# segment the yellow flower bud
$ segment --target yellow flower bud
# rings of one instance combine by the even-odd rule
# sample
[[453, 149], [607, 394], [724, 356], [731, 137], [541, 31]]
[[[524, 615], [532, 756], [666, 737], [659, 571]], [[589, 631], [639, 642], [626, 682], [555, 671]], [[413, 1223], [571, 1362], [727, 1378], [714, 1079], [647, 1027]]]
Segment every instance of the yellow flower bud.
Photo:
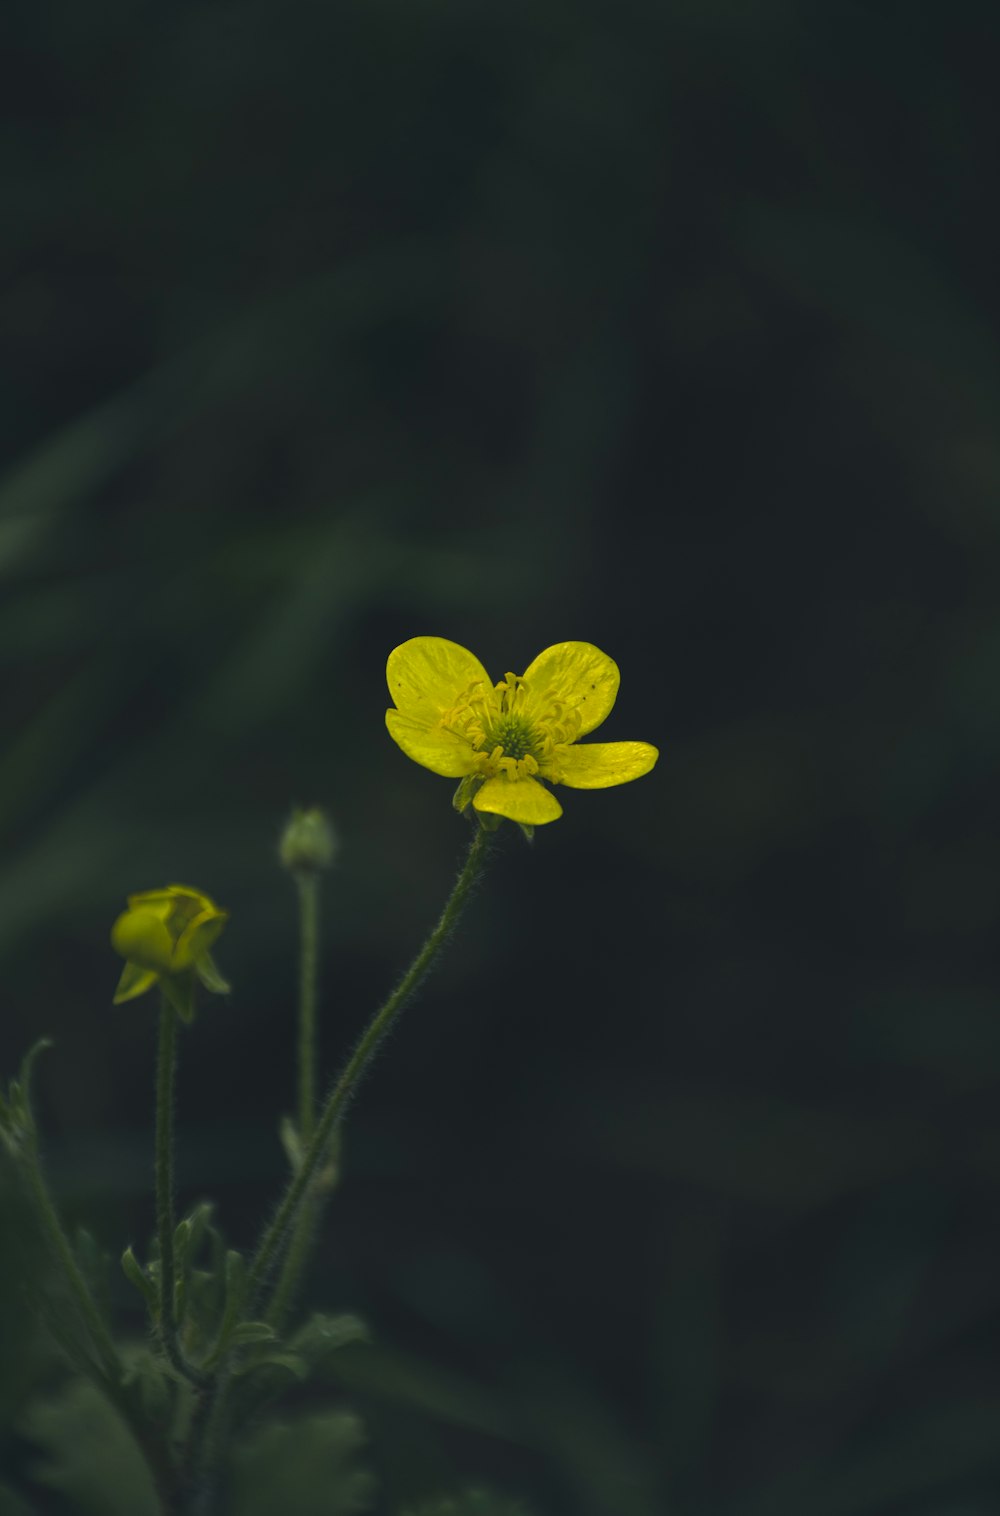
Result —
[[171, 885], [161, 890], [144, 892], [128, 897], [128, 908], [115, 921], [111, 934], [112, 947], [126, 962], [112, 1002], [118, 1004], [134, 999], [159, 982], [182, 1016], [190, 1020], [195, 975], [213, 993], [227, 993], [229, 988], [214, 963], [210, 951], [229, 916], [206, 895], [187, 886]]

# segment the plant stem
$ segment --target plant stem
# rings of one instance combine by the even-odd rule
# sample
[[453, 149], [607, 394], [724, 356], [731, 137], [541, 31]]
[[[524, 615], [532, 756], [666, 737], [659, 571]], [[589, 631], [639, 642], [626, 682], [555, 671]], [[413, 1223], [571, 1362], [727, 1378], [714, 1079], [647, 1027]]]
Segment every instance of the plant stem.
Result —
[[188, 1503], [185, 1509], [189, 1516], [210, 1516], [215, 1509], [218, 1490], [217, 1466], [219, 1461], [216, 1451], [222, 1437], [231, 1373], [230, 1365], [224, 1364], [216, 1373], [196, 1410], [190, 1438], [190, 1465], [192, 1477]]
[[174, 1202], [173, 1142], [174, 1078], [176, 1063], [176, 1011], [164, 994], [161, 999], [157, 1074], [155, 1156], [156, 1207], [159, 1254], [159, 1331], [164, 1350], [173, 1367], [195, 1385], [204, 1386], [208, 1378], [186, 1360], [180, 1348], [175, 1310], [176, 1273], [174, 1248], [175, 1226]]
[[[298, 869], [295, 873], [300, 909], [299, 1047], [298, 1052], [299, 1091], [299, 1138], [303, 1146], [308, 1145], [315, 1128], [316, 1080], [316, 1029], [318, 994], [318, 958], [320, 874], [314, 869]], [[314, 1186], [303, 1201], [281, 1271], [266, 1314], [268, 1323], [279, 1329], [293, 1299], [307, 1260], [322, 1201], [318, 1188]]]
[[488, 834], [478, 823], [466, 861], [439, 919], [401, 981], [373, 1017], [326, 1100], [300, 1168], [292, 1178], [270, 1224], [264, 1232], [248, 1271], [246, 1307], [252, 1313], [254, 1299], [259, 1293], [296, 1217], [301, 1203], [326, 1152], [345, 1109], [382, 1042], [404, 1006], [431, 967], [447, 939], [483, 867], [488, 847]]
[[315, 1125], [316, 1088], [316, 1038], [320, 875], [315, 869], [298, 869], [295, 874], [300, 906], [299, 1052], [299, 1137], [304, 1146], [310, 1141]]
[[278, 1279], [263, 1318], [277, 1330], [281, 1329], [286, 1315], [293, 1301], [308, 1255], [321, 1210], [322, 1194], [314, 1187], [303, 1199]]

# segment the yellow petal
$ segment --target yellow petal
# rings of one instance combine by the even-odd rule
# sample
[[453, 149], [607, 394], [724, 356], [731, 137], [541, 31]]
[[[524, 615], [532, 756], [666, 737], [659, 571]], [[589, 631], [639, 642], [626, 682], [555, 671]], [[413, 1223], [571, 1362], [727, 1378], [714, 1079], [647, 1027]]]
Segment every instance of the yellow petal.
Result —
[[157, 981], [158, 975], [153, 971], [144, 969], [134, 963], [126, 963], [118, 983], [113, 999], [113, 1004], [117, 1005], [133, 999], [148, 991]]
[[228, 913], [215, 908], [204, 911], [184, 927], [174, 947], [173, 958], [173, 968], [175, 972], [192, 967], [200, 956], [208, 952], [220, 934], [228, 918]]
[[124, 912], [113, 925], [111, 936], [112, 946], [121, 957], [155, 974], [172, 972], [174, 941], [164, 921], [155, 909], [137, 908]]
[[492, 688], [488, 674], [476, 657], [463, 647], [440, 637], [415, 637], [395, 648], [390, 654], [387, 663], [387, 681], [390, 695], [398, 710], [417, 719], [424, 719], [428, 724], [455, 705], [460, 695], [476, 682], [482, 683], [485, 692]]
[[164, 921], [168, 919], [174, 907], [173, 896], [166, 890], [158, 890], [139, 893], [127, 896], [127, 903], [130, 909], [139, 909], [151, 911]]
[[562, 815], [562, 807], [554, 795], [536, 780], [530, 777], [514, 780], [499, 777], [488, 779], [474, 797], [473, 806], [480, 811], [501, 816], [524, 825], [539, 825], [553, 821]]
[[183, 928], [196, 917], [206, 911], [218, 911], [216, 904], [205, 894], [191, 887], [174, 884], [161, 889], [142, 892], [128, 897], [128, 906], [152, 911], [169, 924], [174, 934], [178, 935]]
[[386, 714], [386, 724], [390, 734], [406, 755], [423, 766], [440, 775], [451, 778], [462, 778], [475, 769], [473, 750], [469, 743], [441, 728], [426, 725], [417, 719], [390, 709]]
[[580, 720], [579, 734], [583, 735], [595, 729], [608, 715], [615, 703], [620, 679], [618, 667], [611, 658], [593, 645], [585, 642], [564, 642], [548, 648], [536, 657], [523, 675], [526, 688], [525, 714], [530, 718], [543, 715], [545, 708], [555, 700], [575, 711]]
[[588, 789], [606, 788], [634, 780], [646, 774], [654, 767], [659, 755], [655, 747], [645, 742], [613, 742], [572, 745], [557, 749], [551, 761], [545, 768], [545, 776], [556, 782], [575, 788]]

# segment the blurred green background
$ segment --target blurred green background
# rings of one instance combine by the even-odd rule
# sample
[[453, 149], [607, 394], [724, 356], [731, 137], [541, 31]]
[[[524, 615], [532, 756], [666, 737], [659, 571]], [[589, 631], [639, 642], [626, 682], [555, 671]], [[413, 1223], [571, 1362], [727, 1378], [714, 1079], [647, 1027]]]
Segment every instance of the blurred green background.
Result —
[[[71, 1220], [88, 1220], [111, 1255], [149, 1231], [154, 1002], [116, 1008], [108, 928], [127, 892], [178, 879], [209, 891], [233, 912], [217, 957], [236, 989], [184, 1035], [180, 1079], [182, 1201], [216, 1195], [232, 1242], [249, 1245], [283, 1171], [275, 1123], [293, 1105], [294, 891], [276, 867], [276, 839], [293, 803], [328, 805], [343, 846], [325, 898], [323, 1059], [330, 1074], [437, 914], [466, 842], [448, 785], [406, 761], [384, 734], [384, 656], [407, 636], [435, 632], [470, 646], [498, 678], [567, 637], [595, 641], [622, 666], [620, 701], [601, 736], [654, 741], [663, 752], [654, 775], [618, 792], [563, 793], [566, 815], [527, 848], [512, 827], [443, 967], [409, 1012], [352, 1113], [344, 1174], [308, 1287], [314, 1306], [364, 1313], [376, 1343], [345, 1358], [343, 1392], [366, 1416], [385, 1508], [479, 1477], [553, 1516], [987, 1516], [1000, 1490], [1000, 1007], [997, 1002], [1000, 480], [994, 5], [708, 0], [273, 3], [50, 3], [9, 7], [4, 124], [0, 532], [2, 1068], [44, 1032], [57, 1040], [38, 1073], [49, 1170]], [[8, 1330], [0, 1461], [20, 1469], [31, 1344]], [[142, 1330], [125, 1285], [115, 1284], [123, 1320]]]

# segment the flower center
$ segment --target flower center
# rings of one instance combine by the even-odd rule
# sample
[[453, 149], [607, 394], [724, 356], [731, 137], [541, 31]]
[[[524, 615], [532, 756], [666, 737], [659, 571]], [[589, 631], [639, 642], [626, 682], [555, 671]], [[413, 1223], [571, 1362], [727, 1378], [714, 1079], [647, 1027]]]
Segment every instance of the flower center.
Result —
[[512, 781], [544, 773], [556, 746], [573, 742], [579, 733], [580, 717], [566, 702], [550, 695], [540, 709], [532, 708], [530, 720], [524, 711], [530, 692], [522, 677], [509, 673], [493, 689], [478, 682], [465, 690], [453, 708], [442, 714], [441, 725], [467, 741], [475, 753], [477, 773], [486, 779], [504, 775]]
[[537, 746], [532, 728], [522, 716], [503, 712], [484, 732], [484, 739], [480, 746], [490, 753], [498, 746], [501, 750], [504, 757], [520, 760], [529, 755], [536, 756]]

